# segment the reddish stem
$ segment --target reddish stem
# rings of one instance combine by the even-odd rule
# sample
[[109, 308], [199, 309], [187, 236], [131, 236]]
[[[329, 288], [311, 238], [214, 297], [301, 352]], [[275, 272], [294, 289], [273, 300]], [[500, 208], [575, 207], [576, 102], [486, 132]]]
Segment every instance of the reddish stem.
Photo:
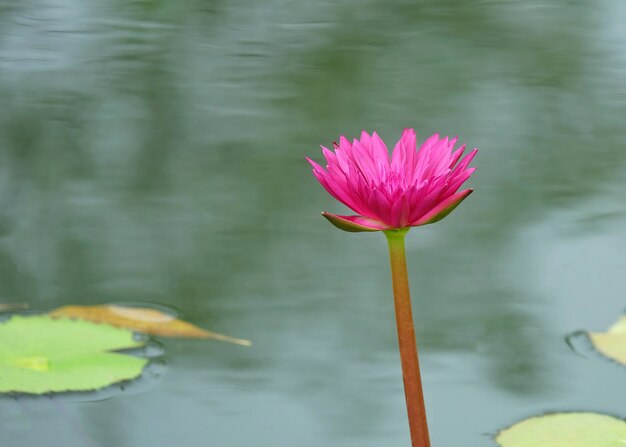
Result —
[[430, 447], [430, 443], [426, 415], [416, 342], [415, 338], [406, 261], [404, 239], [408, 229], [384, 231], [388, 239], [391, 268], [397, 329], [406, 401], [412, 445], [414, 447]]

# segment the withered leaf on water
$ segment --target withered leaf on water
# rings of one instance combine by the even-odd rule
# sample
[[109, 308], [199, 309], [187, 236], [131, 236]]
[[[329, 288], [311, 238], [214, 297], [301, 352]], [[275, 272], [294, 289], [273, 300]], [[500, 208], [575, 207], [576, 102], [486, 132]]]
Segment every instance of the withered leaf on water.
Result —
[[190, 323], [177, 319], [173, 316], [155, 309], [143, 307], [131, 307], [116, 305], [96, 305], [92, 306], [65, 306], [56, 309], [49, 313], [53, 317], [64, 317], [81, 319], [130, 329], [140, 332], [158, 336], [193, 338], [209, 338], [245, 346], [251, 346], [250, 340], [241, 339], [205, 330]]

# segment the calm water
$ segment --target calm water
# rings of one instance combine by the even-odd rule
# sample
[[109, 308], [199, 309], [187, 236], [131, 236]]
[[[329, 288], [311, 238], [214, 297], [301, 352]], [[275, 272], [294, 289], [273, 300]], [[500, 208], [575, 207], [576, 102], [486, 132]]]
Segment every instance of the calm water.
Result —
[[339, 233], [318, 215], [321, 210], [343, 211], [314, 180], [303, 156], [320, 157], [318, 145], [367, 128], [393, 141], [405, 126], [415, 126], [421, 139], [438, 130], [481, 148], [472, 182], [477, 192], [443, 223], [410, 232], [408, 254], [433, 446], [492, 447], [491, 433], [522, 418], [547, 411], [593, 410], [625, 417], [626, 370], [600, 359], [575, 355], [564, 341], [567, 334], [581, 328], [601, 330], [613, 322], [626, 306], [624, 271], [626, 264], [626, 41], [624, 0], [572, 1], [453, 0], [397, 1], [125, 1], [0, 1], [0, 302], [25, 302], [43, 311], [64, 304], [147, 301], [171, 306], [197, 325], [254, 341], [251, 349], [209, 341], [165, 340], [169, 369], [157, 386], [100, 402], [0, 399], [1, 446], [230, 447], [409, 446], [384, 236]]

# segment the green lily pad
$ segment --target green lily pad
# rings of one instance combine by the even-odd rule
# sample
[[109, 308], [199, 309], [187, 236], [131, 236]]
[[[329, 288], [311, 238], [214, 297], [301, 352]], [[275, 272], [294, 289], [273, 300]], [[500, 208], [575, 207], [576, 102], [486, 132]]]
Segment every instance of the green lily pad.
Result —
[[593, 413], [558, 413], [526, 419], [499, 433], [495, 441], [502, 447], [621, 447], [626, 446], [626, 422], [610, 416]]
[[626, 366], [626, 316], [622, 316], [618, 321], [605, 332], [588, 332], [589, 337], [595, 349], [605, 356], [618, 362]]
[[0, 393], [17, 392], [35, 394], [41, 394], [51, 392], [95, 390], [122, 381], [137, 378], [147, 363], [146, 359], [109, 351], [124, 349], [142, 346], [143, 342], [135, 340], [131, 331], [102, 324], [96, 324], [80, 320], [56, 319], [46, 316], [15, 316], [0, 324]]

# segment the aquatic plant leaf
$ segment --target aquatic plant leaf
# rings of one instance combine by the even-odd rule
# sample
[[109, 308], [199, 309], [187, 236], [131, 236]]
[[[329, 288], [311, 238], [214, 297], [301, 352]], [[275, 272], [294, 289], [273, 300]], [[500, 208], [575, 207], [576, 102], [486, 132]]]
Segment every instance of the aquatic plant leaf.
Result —
[[95, 324], [87, 321], [53, 318], [46, 315], [26, 316], [17, 315], [0, 324], [0, 393], [17, 392], [35, 394], [42, 394], [51, 392], [95, 390], [122, 381], [137, 378], [147, 363], [146, 359], [108, 351], [137, 347], [145, 343], [135, 340], [131, 330], [122, 329], [103, 324]]
[[0, 312], [10, 311], [15, 310], [21, 310], [29, 308], [27, 303], [0, 303]]
[[610, 416], [594, 413], [559, 413], [530, 418], [518, 423], [507, 429], [500, 432], [496, 438], [496, 442], [502, 447], [616, 447], [626, 445], [626, 422]]
[[626, 316], [622, 316], [619, 321], [608, 329], [607, 332], [588, 332], [589, 337], [595, 349], [605, 356], [622, 364], [626, 365]]
[[121, 306], [115, 305], [96, 305], [94, 306], [65, 306], [54, 310], [49, 314], [54, 317], [68, 317], [109, 324], [120, 327], [128, 328], [140, 332], [159, 336], [193, 338], [210, 338], [250, 347], [251, 341], [232, 337], [205, 330], [185, 321], [179, 320], [169, 314], [150, 308]]

